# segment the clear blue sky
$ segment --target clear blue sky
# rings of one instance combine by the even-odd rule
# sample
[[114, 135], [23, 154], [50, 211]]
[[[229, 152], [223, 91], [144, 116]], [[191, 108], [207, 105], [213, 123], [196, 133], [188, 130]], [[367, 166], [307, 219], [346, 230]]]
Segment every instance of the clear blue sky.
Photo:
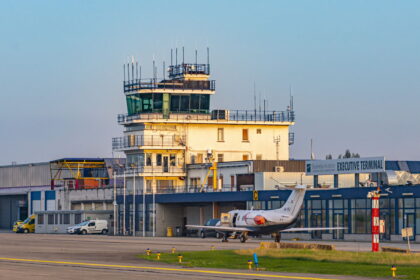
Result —
[[331, 152], [335, 158], [347, 148], [364, 156], [384, 155], [389, 159], [403, 159], [420, 160], [420, 1], [304, 1], [0, 1], [0, 147], [1, 151], [0, 164], [46, 161], [65, 156], [107, 157], [112, 155], [111, 138], [122, 135], [122, 128], [116, 122], [117, 114], [126, 112], [124, 96], [122, 92], [122, 65], [132, 54], [142, 63], [144, 76], [151, 73], [152, 57], [156, 58], [158, 65], [170, 59], [170, 48], [185, 46], [187, 59], [193, 59], [195, 47], [199, 50], [199, 58], [205, 58], [205, 47], [210, 46], [213, 78], [217, 80], [217, 92], [211, 107], [234, 109], [253, 108], [253, 83], [256, 82], [257, 90], [269, 103], [269, 110], [284, 110], [288, 104], [289, 84], [293, 88], [297, 121], [293, 130], [296, 134], [296, 142], [290, 151], [293, 158], [308, 158], [310, 138], [314, 138], [314, 151], [318, 159]]

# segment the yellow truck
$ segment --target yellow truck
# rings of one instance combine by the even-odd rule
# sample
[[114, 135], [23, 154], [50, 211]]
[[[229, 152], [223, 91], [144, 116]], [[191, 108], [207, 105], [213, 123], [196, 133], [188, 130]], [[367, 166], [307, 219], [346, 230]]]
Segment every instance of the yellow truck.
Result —
[[31, 215], [20, 224], [17, 227], [16, 233], [31, 233], [35, 232], [35, 215]]
[[13, 232], [17, 232], [17, 229], [20, 224], [22, 224], [23, 221], [19, 220], [14, 223], [12, 228]]

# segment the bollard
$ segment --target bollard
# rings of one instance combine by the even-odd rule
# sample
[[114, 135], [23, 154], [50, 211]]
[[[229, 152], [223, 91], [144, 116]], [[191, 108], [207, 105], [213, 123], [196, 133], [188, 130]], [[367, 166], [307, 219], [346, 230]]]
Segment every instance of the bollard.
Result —
[[151, 252], [152, 251], [148, 248], [147, 247], [146, 252], [147, 256], [150, 256]]
[[157, 254], [157, 260], [160, 260], [160, 257], [161, 255], [159, 251]]
[[396, 269], [395, 265], [392, 265], [391, 269], [392, 273], [392, 277], [395, 278], [396, 278], [396, 273], [397, 267]]
[[212, 252], [213, 251], [215, 250], [215, 246], [213, 244], [211, 247]]
[[172, 247], [172, 254], [175, 254], [176, 250], [176, 248], [174, 247]]
[[248, 262], [248, 269], [251, 270], [252, 270], [252, 263], [254, 263], [250, 260], [248, 260], [247, 264]]
[[182, 255], [178, 255], [178, 262], [181, 263], [182, 263], [183, 256]]

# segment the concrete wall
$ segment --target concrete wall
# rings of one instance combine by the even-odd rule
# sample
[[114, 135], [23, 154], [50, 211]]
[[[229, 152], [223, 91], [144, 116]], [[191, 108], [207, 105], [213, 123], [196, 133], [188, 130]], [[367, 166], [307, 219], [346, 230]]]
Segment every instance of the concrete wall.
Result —
[[156, 222], [156, 236], [166, 236], [167, 231], [167, 227], [172, 227], [175, 235], [176, 226], [182, 228], [184, 213], [184, 209], [182, 206], [157, 204], [156, 211], [157, 215]]

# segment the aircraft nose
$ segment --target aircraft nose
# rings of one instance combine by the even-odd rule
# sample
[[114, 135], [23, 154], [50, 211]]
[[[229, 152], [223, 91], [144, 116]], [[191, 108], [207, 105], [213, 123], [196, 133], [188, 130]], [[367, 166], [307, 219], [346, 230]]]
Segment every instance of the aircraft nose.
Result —
[[257, 225], [261, 225], [266, 223], [266, 219], [262, 216], [259, 215], [254, 217], [254, 221]]

